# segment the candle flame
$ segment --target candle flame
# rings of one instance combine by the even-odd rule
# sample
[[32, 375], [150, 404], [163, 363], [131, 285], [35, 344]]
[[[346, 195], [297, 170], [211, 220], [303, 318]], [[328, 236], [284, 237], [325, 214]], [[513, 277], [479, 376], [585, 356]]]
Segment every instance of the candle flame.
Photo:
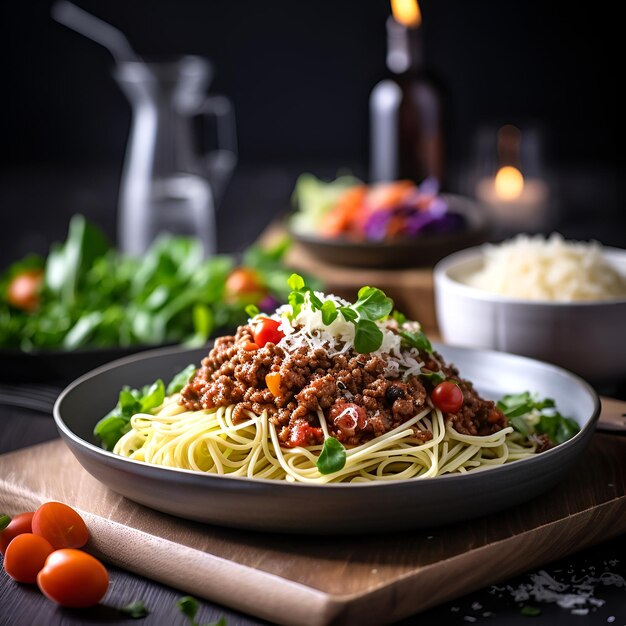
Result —
[[524, 178], [521, 172], [516, 168], [512, 166], [504, 166], [499, 169], [495, 178], [495, 191], [497, 196], [504, 200], [511, 201], [520, 197], [524, 188]]
[[401, 24], [409, 28], [418, 28], [422, 21], [420, 8], [418, 4], [417, 0], [391, 0], [391, 6], [394, 19]]

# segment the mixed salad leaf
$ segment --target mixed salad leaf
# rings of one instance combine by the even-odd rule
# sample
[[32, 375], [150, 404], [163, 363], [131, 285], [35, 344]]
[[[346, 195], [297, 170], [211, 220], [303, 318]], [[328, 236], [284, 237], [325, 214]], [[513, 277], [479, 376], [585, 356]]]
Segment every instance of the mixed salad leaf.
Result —
[[100, 230], [78, 214], [72, 218], [66, 242], [54, 245], [46, 259], [32, 255], [11, 265], [0, 277], [0, 348], [73, 350], [79, 348], [184, 343], [191, 346], [201, 345], [219, 329], [233, 328], [246, 321], [245, 305], [253, 304], [264, 310], [272, 310], [289, 296], [287, 279], [291, 272], [282, 262], [290, 241], [284, 240], [268, 250], [254, 245], [244, 253], [239, 265], [232, 256], [218, 256], [204, 260], [201, 242], [195, 238], [167, 235], [160, 236], [141, 259], [123, 255], [111, 247]]
[[94, 435], [100, 439], [104, 448], [111, 451], [119, 439], [131, 429], [130, 418], [139, 413], [149, 413], [161, 405], [166, 396], [180, 392], [196, 371], [196, 365], [190, 364], [172, 378], [167, 387], [160, 378], [152, 384], [144, 386], [140, 389], [135, 389], [125, 386], [120, 392], [117, 404], [112, 410], [97, 423], [94, 429]]
[[556, 408], [554, 400], [549, 398], [541, 400], [536, 396], [527, 391], [519, 394], [505, 395], [497, 404], [498, 408], [506, 415], [511, 426], [525, 437], [532, 441], [534, 436], [545, 435], [553, 444], [557, 445], [570, 439], [581, 429], [574, 419], [563, 416]]

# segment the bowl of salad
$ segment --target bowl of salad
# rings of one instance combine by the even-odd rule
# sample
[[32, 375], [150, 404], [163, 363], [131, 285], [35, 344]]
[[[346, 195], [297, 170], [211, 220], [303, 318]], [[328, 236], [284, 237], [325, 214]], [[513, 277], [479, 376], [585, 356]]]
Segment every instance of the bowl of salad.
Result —
[[53, 245], [46, 257], [31, 255], [12, 264], [0, 274], [0, 375], [3, 380], [68, 380], [113, 359], [150, 347], [169, 345], [202, 346], [216, 333], [234, 329], [247, 319], [246, 306], [255, 305], [261, 310], [272, 310], [288, 296], [284, 286], [291, 272], [282, 262], [289, 243], [288, 239], [269, 249], [254, 245], [238, 256], [224, 255], [204, 259], [201, 241], [195, 238], [169, 235], [160, 235], [141, 258], [127, 257], [112, 247], [98, 228], [79, 214], [71, 219], [66, 241]]
[[430, 177], [418, 185], [406, 179], [387, 183], [366, 184], [352, 176], [341, 176], [330, 182], [323, 181], [310, 174], [302, 174], [297, 180], [293, 195], [294, 212], [289, 219], [289, 228], [295, 240], [316, 257], [331, 263], [358, 267], [399, 268], [431, 265], [456, 250], [483, 242], [486, 234], [486, 220], [479, 206], [468, 198], [458, 195], [440, 193], [437, 181]]

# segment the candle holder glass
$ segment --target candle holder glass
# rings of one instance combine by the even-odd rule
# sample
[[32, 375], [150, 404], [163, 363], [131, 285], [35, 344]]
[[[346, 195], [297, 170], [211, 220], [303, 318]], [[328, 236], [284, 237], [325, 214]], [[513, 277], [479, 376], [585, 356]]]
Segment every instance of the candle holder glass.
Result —
[[554, 218], [553, 194], [543, 159], [543, 134], [537, 126], [515, 126], [508, 124], [501, 126], [490, 126], [479, 129], [474, 138], [474, 156], [464, 178], [463, 186], [466, 194], [474, 197], [483, 205], [494, 234], [506, 236], [521, 232], [541, 232], [549, 228]]

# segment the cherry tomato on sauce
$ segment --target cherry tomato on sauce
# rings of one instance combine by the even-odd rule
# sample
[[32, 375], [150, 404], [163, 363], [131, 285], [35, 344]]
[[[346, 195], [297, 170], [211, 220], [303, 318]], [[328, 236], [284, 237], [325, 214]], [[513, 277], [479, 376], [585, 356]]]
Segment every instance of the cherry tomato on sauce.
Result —
[[32, 520], [34, 513], [32, 512], [26, 512], [13, 517], [7, 526], [0, 534], [0, 553], [5, 554], [7, 546], [17, 536], [24, 533], [32, 533]]
[[43, 567], [49, 555], [54, 552], [53, 546], [46, 540], [42, 537], [29, 533], [23, 533], [14, 538], [7, 547], [4, 557], [4, 568], [9, 575], [18, 582], [28, 583], [32, 583], [36, 582], [38, 574]]
[[43, 270], [39, 269], [35, 269], [22, 272], [13, 277], [8, 286], [7, 291], [7, 300], [10, 305], [18, 309], [29, 312], [37, 308], [40, 299], [39, 295], [43, 278]]
[[431, 400], [435, 406], [445, 413], [455, 413], [459, 411], [463, 404], [463, 394], [460, 388], [457, 384], [450, 381], [444, 381], [437, 385], [431, 393]]
[[108, 588], [109, 582], [108, 572], [102, 563], [94, 557], [80, 550], [72, 549], [61, 549], [53, 552], [47, 559], [37, 578], [37, 584], [44, 595], [53, 601], [63, 606], [79, 608], [92, 606], [98, 603], [104, 596]]
[[69, 506], [59, 502], [48, 502], [41, 505], [33, 515], [32, 528], [33, 533], [43, 537], [52, 544], [55, 549], [66, 548], [79, 548], [86, 545], [89, 535], [85, 522], [79, 514]]
[[263, 318], [257, 325], [253, 333], [254, 341], [260, 348], [270, 342], [276, 344], [284, 337], [284, 333], [277, 328], [280, 326], [281, 322], [268, 318]]
[[250, 268], [239, 267], [232, 271], [226, 280], [225, 287], [225, 299], [229, 302], [255, 304], [261, 301], [267, 292], [258, 273], [254, 270]]

